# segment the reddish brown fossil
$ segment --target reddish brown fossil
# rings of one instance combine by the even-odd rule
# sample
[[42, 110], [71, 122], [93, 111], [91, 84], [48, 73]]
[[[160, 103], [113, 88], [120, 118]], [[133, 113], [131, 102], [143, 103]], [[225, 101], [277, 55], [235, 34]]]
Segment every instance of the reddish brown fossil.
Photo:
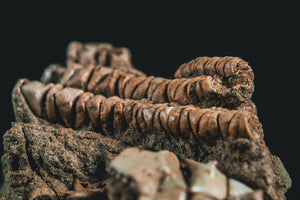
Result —
[[254, 74], [249, 64], [240, 58], [236, 57], [225, 56], [227, 57], [199, 57], [187, 63], [182, 64], [175, 73], [175, 77], [179, 78], [184, 77], [192, 77], [204, 75], [217, 76], [227, 78], [233, 78], [238, 79], [245, 78], [249, 79], [248, 84], [252, 82], [254, 78]]
[[[256, 116], [246, 111], [236, 110], [230, 110], [223, 108], [214, 107], [203, 109], [193, 105], [181, 106], [177, 104], [170, 104], [166, 103], [160, 104], [154, 104], [146, 99], [142, 100], [122, 99], [115, 96], [108, 98], [101, 95], [95, 95], [92, 93], [86, 93], [82, 90], [68, 87], [64, 88], [59, 84], [43, 84], [37, 81], [22, 80], [15, 86], [20, 88], [33, 113], [38, 117], [42, 117], [55, 122], [63, 121], [66, 126], [79, 129], [84, 126], [86, 122], [91, 122], [95, 130], [99, 130], [106, 134], [112, 134], [116, 132], [120, 132], [132, 125], [139, 130], [143, 130], [166, 131], [181, 137], [188, 137], [192, 134], [201, 139], [213, 137], [221, 137], [225, 138], [230, 137], [240, 137], [251, 138], [259, 136], [261, 131], [257, 129], [258, 120]], [[46, 116], [41, 114], [41, 110], [46, 110]]]
[[104, 65], [108, 63], [108, 52], [113, 49], [113, 45], [106, 43], [101, 43], [95, 44], [91, 43], [83, 45], [82, 43], [78, 42], [71, 42], [68, 47], [67, 56], [69, 61], [75, 62], [77, 63], [81, 63], [85, 65], [90, 64], [104, 64]]
[[[234, 87], [242, 93], [251, 97], [254, 89], [254, 85], [253, 81], [254, 77], [254, 73], [248, 63], [238, 57], [224, 56], [226, 57], [199, 57], [181, 65], [178, 69], [174, 74], [175, 78], [188, 78], [206, 75], [209, 76], [217, 76], [229, 87]], [[123, 68], [132, 69], [131, 58], [129, 50], [126, 48], [114, 48], [110, 45], [101, 43], [97, 44], [83, 44], [76, 42], [70, 43], [68, 54], [69, 61], [78, 61], [75, 63], [79, 63], [84, 65], [89, 64], [98, 64], [107, 66], [110, 65], [114, 68], [125, 70]], [[110, 49], [108, 55], [112, 56], [106, 56], [106, 62], [100, 62], [98, 61], [101, 56], [99, 57], [103, 51], [103, 49]], [[71, 67], [73, 62], [69, 62]], [[83, 58], [83, 61], [80, 59]], [[124, 71], [127, 72], [131, 71]]]
[[129, 98], [139, 100], [143, 98], [147, 98], [155, 103], [174, 102], [178, 103], [182, 105], [195, 104], [201, 107], [219, 106], [228, 107], [233, 107], [233, 106], [249, 99], [251, 94], [244, 93], [239, 90], [239, 86], [229, 87], [225, 86], [218, 77], [204, 76], [205, 75], [192, 78], [185, 78], [171, 79], [149, 76], [138, 76], [134, 74], [127, 73], [119, 69], [114, 69], [98, 65], [98, 66], [90, 65], [86, 67], [75, 66], [67, 69], [60, 82], [65, 87], [70, 87], [79, 88], [96, 94], [100, 94], [107, 97], [114, 96], [118, 96], [122, 98]]
[[[217, 106], [233, 109], [244, 109], [249, 110], [255, 113], [255, 109], [250, 99], [254, 90], [253, 83], [253, 72], [250, 66], [246, 62], [239, 58], [235, 57], [215, 57], [211, 58], [205, 57], [200, 57], [182, 65], [175, 73], [175, 79], [167, 79], [158, 77], [148, 76], [132, 67], [130, 51], [126, 48], [114, 48], [112, 45], [104, 43], [94, 43], [82, 44], [78, 42], [72, 42], [69, 46], [67, 53], [68, 58], [67, 67], [64, 71], [59, 67], [55, 68], [52, 66], [45, 70], [41, 80], [45, 83], [61, 83], [65, 87], [70, 87], [79, 88], [96, 94], [100, 94], [107, 97], [112, 96], [118, 96], [122, 98], [129, 98], [139, 100], [143, 98], [147, 98], [155, 103], [174, 102], [178, 103], [182, 105], [193, 104], [203, 108]], [[59, 73], [60, 79], [56, 78]]]
[[253, 81], [254, 77], [254, 73], [248, 63], [238, 57], [233, 57], [227, 56], [225, 57], [199, 57], [195, 59], [181, 65], [175, 73], [174, 76], [177, 78], [182, 78], [202, 76], [202, 75], [215, 76], [219, 77], [223, 82], [223, 83], [229, 87], [235, 87], [243, 93], [250, 95], [250, 98], [254, 90], [254, 85]]

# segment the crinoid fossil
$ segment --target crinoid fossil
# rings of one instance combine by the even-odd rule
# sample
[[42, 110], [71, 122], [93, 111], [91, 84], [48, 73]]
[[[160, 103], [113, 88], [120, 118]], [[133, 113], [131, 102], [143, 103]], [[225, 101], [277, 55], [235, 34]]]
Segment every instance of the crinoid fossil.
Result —
[[200, 57], [174, 68], [175, 73], [174, 78], [149, 76], [132, 66], [130, 49], [117, 47], [107, 43], [87, 43], [73, 42], [68, 46], [66, 67], [55, 63], [46, 68], [39, 82], [21, 78], [16, 84], [11, 94], [16, 121], [4, 136], [4, 145], [5, 153], [2, 159], [4, 174], [4, 182], [0, 190], [0, 197], [7, 199], [89, 199], [93, 198], [112, 199], [191, 199], [226, 200], [241, 199], [250, 200], [280, 200], [285, 199], [284, 193], [291, 187], [291, 180], [279, 158], [271, 154], [264, 141], [264, 133], [251, 97], [254, 90], [254, 73], [247, 62], [237, 57]]

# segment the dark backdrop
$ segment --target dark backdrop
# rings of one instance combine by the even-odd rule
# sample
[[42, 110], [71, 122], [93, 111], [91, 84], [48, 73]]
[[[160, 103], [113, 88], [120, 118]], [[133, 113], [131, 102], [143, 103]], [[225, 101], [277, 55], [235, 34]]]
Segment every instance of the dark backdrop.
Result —
[[[148, 74], [166, 77], [171, 77], [179, 65], [199, 56], [237, 56], [249, 62], [255, 72], [255, 91], [253, 95], [253, 100], [256, 104], [259, 118], [263, 125], [265, 140], [272, 153], [280, 157], [285, 165], [293, 180], [293, 187], [287, 194], [287, 199], [296, 199], [296, 188], [299, 184], [299, 169], [299, 149], [300, 143], [298, 139], [299, 131], [299, 90], [299, 55], [295, 15], [292, 5], [288, 7], [280, 6], [274, 8], [251, 5], [242, 5], [240, 9], [228, 8], [223, 5], [204, 4], [200, 6], [190, 5], [161, 5], [154, 7], [150, 5], [129, 5], [113, 3], [111, 4], [91, 5], [87, 7], [80, 5], [71, 6], [55, 5], [10, 5], [2, 8], [7, 11], [2, 13], [1, 20], [2, 27], [1, 80], [1, 122], [0, 131], [1, 135], [10, 128], [10, 124], [14, 119], [10, 97], [11, 91], [18, 78], [39, 79], [43, 69], [52, 63], [64, 63], [67, 44], [72, 41], [89, 42], [108, 42], [116, 46], [128, 47], [131, 51], [134, 66]], [[1, 154], [3, 151], [2, 140], [1, 145]]]

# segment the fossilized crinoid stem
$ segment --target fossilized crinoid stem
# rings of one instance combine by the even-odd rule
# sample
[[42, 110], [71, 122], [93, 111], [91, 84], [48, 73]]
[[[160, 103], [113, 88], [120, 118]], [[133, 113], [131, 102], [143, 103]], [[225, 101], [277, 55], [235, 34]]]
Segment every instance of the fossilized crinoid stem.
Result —
[[113, 68], [123, 68], [123, 70], [128, 69], [132, 69], [128, 71], [134, 71], [131, 61], [131, 54], [129, 49], [124, 47], [117, 47], [119, 48], [114, 47], [110, 44], [106, 43], [91, 43], [83, 44], [79, 42], [71, 42], [68, 47], [67, 54], [68, 59], [67, 61], [68, 67], [74, 63], [81, 64], [85, 66], [90, 64], [95, 65], [102, 65], [109, 66]]
[[254, 73], [248, 63], [238, 57], [233, 57], [227, 56], [225, 57], [199, 57], [181, 65], [175, 73], [175, 77], [179, 78], [184, 77], [192, 77], [204, 75], [209, 75], [211, 76], [216, 75], [222, 77], [227, 77], [225, 78], [233, 77], [237, 78], [246, 77], [252, 82], [254, 78]]
[[157, 103], [172, 102], [176, 102], [183, 105], [192, 104], [199, 104], [203, 106], [212, 102], [228, 105], [226, 104], [238, 104], [247, 100], [250, 98], [251, 94], [246, 93], [237, 86], [233, 87], [228, 87], [221, 82], [220, 78], [205, 75], [191, 78], [185, 78], [171, 79], [149, 76], [143, 76], [138, 73], [125, 72], [119, 68], [115, 69], [99, 65], [99, 66], [88, 65], [84, 68], [74, 64], [74, 67], [67, 69], [60, 81], [65, 87], [70, 87], [79, 88], [96, 94], [100, 94], [107, 97], [116, 95], [122, 98], [128, 98], [138, 100], [145, 98]]
[[30, 108], [37, 117], [44, 118], [52, 122], [63, 122], [68, 127], [79, 129], [91, 122], [95, 131], [99, 131], [105, 134], [113, 134], [122, 132], [132, 125], [138, 130], [145, 131], [148, 129], [156, 131], [166, 131], [180, 137], [189, 138], [194, 136], [199, 139], [239, 137], [250, 138], [256, 138], [262, 135], [257, 117], [249, 112], [238, 110], [231, 110], [213, 107], [208, 109], [202, 109], [193, 105], [183, 106], [172, 104], [155, 104], [146, 100], [141, 100], [123, 99], [116, 97], [107, 98], [101, 95], [95, 95], [91, 93], [84, 93], [83, 90], [69, 87], [63, 88], [61, 84], [52, 84], [45, 85], [37, 81], [19, 80], [20, 84], [16, 84], [16, 88], [21, 87], [21, 91], [25, 98]]
[[72, 61], [73, 62], [84, 64], [107, 64], [108, 62], [108, 52], [114, 47], [110, 44], [106, 43], [91, 43], [85, 44], [85, 45], [79, 42], [71, 42], [68, 46], [67, 50], [67, 54], [68, 62]]
[[234, 88], [242, 94], [249, 98], [252, 94], [254, 90], [254, 85], [253, 78], [254, 80], [254, 75], [253, 71], [247, 62], [238, 57], [233, 57], [228, 56], [224, 57], [199, 57], [187, 63], [182, 64], [175, 73], [175, 78], [184, 78], [201, 76], [205, 75], [212, 76], [216, 76], [220, 78], [226, 86]]
[[62, 76], [63, 76], [67, 69], [64, 67], [58, 64], [51, 64], [44, 70], [42, 75], [40, 79], [41, 81], [42, 82], [47, 84], [48, 83], [55, 83], [59, 82]]

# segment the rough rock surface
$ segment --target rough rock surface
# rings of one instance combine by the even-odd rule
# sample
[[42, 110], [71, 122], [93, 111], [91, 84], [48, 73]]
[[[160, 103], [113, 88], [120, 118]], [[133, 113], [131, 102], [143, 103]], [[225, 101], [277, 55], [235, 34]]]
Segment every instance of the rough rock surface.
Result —
[[[153, 150], [168, 149], [174, 152], [182, 158], [186, 155], [186, 157], [205, 162], [215, 160], [219, 161], [217, 167], [224, 173], [229, 176], [245, 183], [254, 189], [272, 189], [275, 187], [271, 175], [280, 176], [285, 173], [284, 169], [278, 169], [283, 166], [279, 159], [272, 156], [266, 151], [265, 146], [261, 144], [259, 150], [259, 144], [253, 144], [245, 139], [241, 139], [233, 141], [227, 141], [219, 140], [214, 146], [204, 145], [197, 153], [188, 147], [178, 141], [168, 141], [164, 138], [157, 138], [167, 142], [154, 145], [154, 141], [146, 140], [139, 144], [122, 141], [104, 136], [98, 133], [86, 131], [75, 131], [71, 129], [65, 128], [18, 123], [13, 123], [13, 127], [4, 134], [5, 154], [2, 158], [5, 179], [1, 189], [1, 194], [8, 199], [26, 199], [30, 196], [44, 195], [49, 196], [54, 195], [59, 199], [64, 198], [74, 193], [76, 189], [74, 186], [76, 180], [83, 182], [87, 181], [92, 184], [96, 184], [103, 187], [107, 177], [105, 169], [110, 160], [128, 146], [138, 146]], [[282, 185], [275, 186], [278, 188], [287, 187], [288, 181], [283, 179], [289, 176], [277, 177]], [[273, 173], [275, 169], [279, 170], [277, 175]], [[268, 159], [275, 158], [274, 163]], [[43, 193], [36, 192], [42, 189]], [[274, 195], [276, 191], [271, 191]], [[269, 184], [264, 181], [270, 181]]]
[[33, 197], [41, 197], [53, 199], [60, 199], [68, 196], [74, 188], [74, 184], [77, 179], [82, 182], [87, 181], [91, 183], [100, 185], [106, 179], [105, 164], [124, 149], [126, 145], [120, 141], [87, 131], [74, 131], [70, 129], [19, 123], [13, 123], [12, 128], [4, 134], [4, 143], [5, 153], [2, 158], [2, 162], [4, 173], [4, 183], [1, 188], [0, 195], [8, 199], [36, 199]]
[[[220, 198], [197, 191], [197, 187], [209, 187], [204, 190], [216, 195], [220, 192], [211, 186], [222, 185], [218, 188], [227, 187], [226, 177], [216, 170], [215, 163], [209, 164], [202, 164], [185, 158], [180, 163], [175, 154], [167, 151], [155, 152], [144, 151], [133, 148], [126, 149], [128, 146], [119, 141], [86, 131], [74, 131], [70, 129], [19, 123], [13, 123], [13, 127], [5, 133], [4, 139], [6, 152], [2, 158], [5, 180], [0, 191], [1, 196], [7, 199], [65, 199], [92, 198], [107, 199], [107, 178], [108, 180], [108, 191], [115, 194], [109, 199], [118, 199], [118, 195], [122, 191], [122, 197], [128, 195], [126, 199], [134, 199], [134, 195], [142, 193], [140, 189], [146, 193], [146, 199], [198, 199], [204, 197], [208, 199], [225, 199], [228, 189], [219, 189], [224, 198]], [[139, 188], [136, 192], [126, 188], [122, 183], [130, 184], [132, 188]], [[208, 181], [204, 174], [219, 174]], [[139, 179], [138, 187], [133, 187], [130, 181]], [[248, 199], [261, 199], [262, 193], [256, 197]], [[117, 156], [124, 148], [126, 150]], [[158, 190], [158, 194], [154, 196]]]

